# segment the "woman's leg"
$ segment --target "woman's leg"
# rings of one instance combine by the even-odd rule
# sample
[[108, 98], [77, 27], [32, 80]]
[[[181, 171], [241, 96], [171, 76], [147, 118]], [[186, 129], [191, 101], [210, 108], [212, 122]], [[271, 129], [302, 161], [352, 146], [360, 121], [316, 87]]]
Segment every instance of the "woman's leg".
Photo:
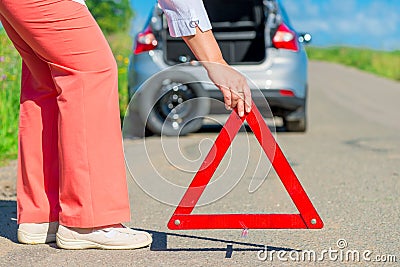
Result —
[[59, 174], [58, 153], [57, 144], [58, 140], [57, 121], [58, 117], [57, 96], [57, 92], [48, 65], [36, 56], [34, 52], [25, 42], [4, 18], [0, 16], [1, 20], [4, 27], [23, 59], [22, 68], [20, 107], [19, 136], [18, 171], [17, 191], [18, 213], [18, 223], [22, 222], [39, 223], [57, 221], [60, 209], [58, 192], [59, 184]]
[[[66, 226], [85, 228], [108, 225], [130, 220], [130, 215], [119, 116], [117, 78], [117, 72], [115, 60], [104, 37], [93, 18], [85, 6], [69, 0], [35, 0], [25, 1], [1, 0], [0, 12], [23, 40], [30, 46], [36, 55], [48, 65], [57, 90], [59, 155], [60, 169], [60, 223]], [[22, 219], [24, 210], [20, 210]], [[37, 177], [28, 177], [29, 180]]]

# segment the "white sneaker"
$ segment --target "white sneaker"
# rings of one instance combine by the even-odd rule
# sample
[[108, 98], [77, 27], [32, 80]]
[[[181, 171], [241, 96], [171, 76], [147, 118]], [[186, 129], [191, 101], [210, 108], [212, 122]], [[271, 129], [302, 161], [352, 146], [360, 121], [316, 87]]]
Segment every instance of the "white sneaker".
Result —
[[56, 237], [57, 247], [65, 249], [86, 249], [90, 248], [107, 249], [133, 249], [145, 247], [152, 243], [152, 236], [146, 232], [133, 230], [124, 226], [120, 227], [86, 229], [82, 228], [70, 228], [60, 225]]
[[49, 223], [23, 223], [19, 224], [17, 232], [18, 242], [26, 244], [41, 244], [55, 242], [56, 240], [56, 234], [58, 229], [59, 223], [57, 222], [51, 222]]

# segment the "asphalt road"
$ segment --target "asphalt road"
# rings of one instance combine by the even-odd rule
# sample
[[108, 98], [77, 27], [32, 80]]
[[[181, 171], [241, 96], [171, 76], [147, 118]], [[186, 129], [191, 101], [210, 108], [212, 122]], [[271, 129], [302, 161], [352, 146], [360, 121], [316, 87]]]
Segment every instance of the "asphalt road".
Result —
[[[334, 64], [311, 62], [310, 67], [309, 116], [309, 130], [306, 134], [278, 132], [277, 139], [325, 224], [323, 230], [250, 230], [245, 238], [240, 230], [222, 230], [170, 231], [166, 226], [174, 207], [162, 203], [147, 195], [138, 187], [133, 178], [129, 177], [133, 219], [129, 226], [150, 231], [155, 241], [150, 248], [132, 251], [68, 251], [56, 249], [54, 244], [30, 246], [16, 244], [15, 199], [15, 164], [0, 170], [0, 211], [0, 266], [269, 266], [287, 265], [304, 266], [316, 265], [333, 266], [354, 265], [383, 265], [375, 260], [398, 261], [387, 265], [398, 265], [400, 261], [400, 118], [400, 84]], [[297, 211], [274, 172], [270, 172], [261, 187], [254, 193], [248, 193], [250, 181], [253, 177], [252, 185], [259, 185], [267, 173], [269, 164], [265, 157], [260, 158], [256, 138], [242, 131], [235, 140], [229, 155], [221, 164], [213, 181], [225, 184], [226, 177], [240, 177], [243, 171], [242, 178], [230, 193], [213, 203], [195, 209], [195, 213], [222, 213], [226, 212], [249, 213], [261, 212], [292, 213]], [[149, 166], [142, 140], [126, 140], [125, 147], [128, 164], [134, 176], [140, 178], [141, 183], [154, 182], [161, 176], [167, 180], [183, 186], [188, 184], [211, 142], [203, 139], [216, 137], [217, 131], [213, 129], [178, 139], [172, 138], [148, 138], [145, 144], [153, 164]], [[302, 251], [315, 251], [317, 259], [310, 262], [301, 260]], [[160, 199], [165, 202], [178, 201], [179, 189], [171, 198]], [[162, 196], [163, 188], [167, 194], [169, 188], [161, 186], [154, 194]], [[360, 262], [355, 262], [349, 252], [360, 255]], [[265, 245], [269, 254], [258, 253]], [[257, 258], [269, 256], [264, 262]], [[205, 190], [212, 197], [215, 192]], [[250, 158], [246, 157], [251, 149]], [[323, 255], [324, 261], [318, 261]]]

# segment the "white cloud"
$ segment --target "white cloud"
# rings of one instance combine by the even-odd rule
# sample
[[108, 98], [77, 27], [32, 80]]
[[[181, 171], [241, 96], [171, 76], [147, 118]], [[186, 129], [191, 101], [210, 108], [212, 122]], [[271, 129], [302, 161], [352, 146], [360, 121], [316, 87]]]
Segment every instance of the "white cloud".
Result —
[[320, 5], [316, 4], [311, 0], [297, 1], [299, 0], [284, 0], [286, 1], [282, 1], [286, 10], [290, 15], [298, 17], [302, 17], [317, 16], [320, 12]]
[[293, 16], [297, 17], [299, 16], [301, 11], [299, 5], [298, 1], [292, 0], [284, 0], [286, 1], [282, 1], [286, 10], [290, 16]]
[[296, 29], [300, 31], [315, 32], [325, 31], [326, 32], [330, 31], [332, 29], [331, 25], [327, 22], [326, 21], [322, 21], [319, 19], [310, 19], [306, 21], [303, 21]]

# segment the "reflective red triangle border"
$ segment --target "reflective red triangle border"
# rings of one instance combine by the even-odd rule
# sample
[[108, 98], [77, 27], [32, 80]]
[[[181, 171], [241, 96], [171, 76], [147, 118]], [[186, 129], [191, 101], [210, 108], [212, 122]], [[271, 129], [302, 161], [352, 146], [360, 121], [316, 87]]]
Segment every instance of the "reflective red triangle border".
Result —
[[[323, 228], [323, 222], [317, 212], [283, 153], [265, 122], [259, 110], [253, 102], [252, 111], [241, 118], [238, 115], [236, 110], [232, 112], [205, 159], [199, 170], [196, 174], [168, 223], [168, 228], [172, 230], [217, 229], [319, 229]], [[247, 122], [274, 168], [277, 174], [300, 214], [191, 214], [198, 201], [211, 179], [213, 175], [245, 120]]]

